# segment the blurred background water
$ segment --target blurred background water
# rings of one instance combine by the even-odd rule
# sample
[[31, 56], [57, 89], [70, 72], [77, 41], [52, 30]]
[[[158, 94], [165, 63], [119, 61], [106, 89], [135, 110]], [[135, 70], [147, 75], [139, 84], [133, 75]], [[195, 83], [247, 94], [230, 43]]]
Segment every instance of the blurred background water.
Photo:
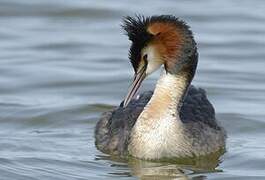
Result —
[[[44, 0], [0, 0], [0, 180], [13, 180], [54, 179], [58, 180], [75, 179], [136, 179], [140, 177], [144, 179], [213, 179], [265, 179], [265, 105], [265, 22], [265, 2], [260, 0], [224, 0], [172, 1], [174, 0], [160, 1], [126, 1]], [[120, 103], [126, 93], [133, 71], [127, 58], [129, 42], [120, 27], [122, 17], [136, 13], [147, 15], [160, 14], [173, 14], [185, 20], [191, 26], [198, 44], [200, 56], [197, 74], [193, 84], [207, 90], [209, 98], [215, 106], [218, 118], [228, 132], [227, 153], [221, 158], [221, 162], [214, 170], [199, 169], [171, 164], [149, 163], [145, 162], [139, 163], [116, 160], [101, 153], [94, 147], [94, 127], [101, 113]], [[142, 90], [152, 89], [158, 76], [157, 74], [147, 79]]]

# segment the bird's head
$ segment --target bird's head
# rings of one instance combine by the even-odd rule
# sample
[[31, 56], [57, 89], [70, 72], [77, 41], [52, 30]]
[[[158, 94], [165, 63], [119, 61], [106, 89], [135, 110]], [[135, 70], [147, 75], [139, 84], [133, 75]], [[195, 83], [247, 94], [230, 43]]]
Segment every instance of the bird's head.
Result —
[[158, 69], [163, 65], [167, 73], [176, 74], [182, 68], [186, 65], [192, 63], [193, 56], [197, 56], [196, 44], [193, 38], [192, 32], [186, 24], [186, 23], [173, 16], [169, 15], [162, 15], [158, 16], [145, 17], [141, 16], [131, 17], [129, 16], [124, 18], [123, 28], [128, 36], [130, 41], [132, 42], [129, 53], [129, 57], [134, 69], [135, 73], [134, 80], [124, 101], [124, 106], [125, 108], [136, 93], [145, 77], [149, 75]]

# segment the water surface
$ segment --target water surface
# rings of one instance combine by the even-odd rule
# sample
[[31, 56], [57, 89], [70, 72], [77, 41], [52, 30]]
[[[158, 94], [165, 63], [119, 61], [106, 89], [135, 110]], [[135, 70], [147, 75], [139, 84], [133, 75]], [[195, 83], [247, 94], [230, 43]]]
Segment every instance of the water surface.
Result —
[[[265, 179], [265, 122], [264, 118], [265, 90], [265, 50], [265, 23], [264, 2], [256, 0], [251, 1], [231, 0], [181, 1], [117, 1], [109, 2], [105, 1], [61, 0], [54, 1], [50, 0], [0, 0], [0, 144], [0, 179], [6, 180], [21, 179], [53, 179], [57, 180], [76, 179], [136, 179], [140, 176], [144, 179], [179, 179]], [[129, 44], [120, 27], [122, 17], [136, 13], [147, 15], [158, 14], [173, 14], [187, 21], [194, 32], [198, 44], [200, 56], [198, 70], [193, 84], [207, 90], [209, 98], [216, 108], [217, 116], [228, 132], [227, 151], [215, 168], [201, 168], [169, 163], [154, 163], [138, 161], [125, 161], [104, 155], [95, 148], [93, 135], [94, 127], [101, 113], [119, 104], [126, 93], [133, 72], [127, 57]], [[142, 90], [152, 89], [158, 76], [157, 74], [147, 79]]]

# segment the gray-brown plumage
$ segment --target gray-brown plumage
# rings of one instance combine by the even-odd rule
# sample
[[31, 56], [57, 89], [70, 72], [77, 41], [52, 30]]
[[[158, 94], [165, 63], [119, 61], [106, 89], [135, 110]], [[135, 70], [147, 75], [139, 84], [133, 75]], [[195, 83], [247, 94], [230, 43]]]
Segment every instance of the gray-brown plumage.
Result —
[[[140, 95], [138, 99], [134, 99], [130, 102], [128, 106], [124, 108], [122, 107], [123, 101], [120, 106], [110, 111], [103, 113], [96, 127], [95, 135], [97, 148], [106, 153], [124, 156], [128, 154], [127, 148], [130, 136], [130, 132], [138, 117], [143, 110], [143, 109], [150, 99], [153, 93], [152, 91], [146, 91]], [[208, 126], [217, 130], [220, 131], [221, 127], [217, 123], [215, 119], [215, 113], [214, 109], [212, 105], [208, 100], [206, 94], [204, 90], [200, 88], [196, 88], [192, 85], [191, 85], [184, 100], [183, 105], [180, 111], [180, 118], [183, 123], [187, 123], [202, 122], [202, 127]]]
[[[96, 126], [95, 135], [97, 148], [106, 153], [124, 156], [131, 155], [143, 159], [182, 158], [205, 155], [216, 152], [225, 147], [226, 134], [223, 128], [219, 126], [215, 118], [214, 108], [208, 100], [204, 90], [190, 85], [196, 70], [198, 58], [196, 43], [193, 38], [192, 33], [187, 25], [173, 16], [153, 16], [149, 18], [138, 17], [134, 18], [130, 17], [126, 17], [124, 27], [132, 43], [130, 51], [130, 58], [135, 71], [134, 81], [124, 101], [120, 106], [110, 111], [103, 114]], [[137, 99], [133, 98], [143, 79], [161, 66], [163, 63], [166, 71], [161, 75], [154, 92], [150, 91], [142, 93]]]

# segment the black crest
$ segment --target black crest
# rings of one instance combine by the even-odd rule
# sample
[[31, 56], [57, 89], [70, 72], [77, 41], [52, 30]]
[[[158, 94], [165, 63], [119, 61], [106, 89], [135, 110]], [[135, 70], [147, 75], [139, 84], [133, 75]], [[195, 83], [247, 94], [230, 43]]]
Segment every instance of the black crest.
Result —
[[136, 15], [135, 17], [128, 16], [123, 19], [123, 24], [122, 26], [128, 36], [130, 41], [132, 41], [132, 43], [129, 52], [129, 57], [135, 71], [137, 70], [141, 57], [141, 51], [147, 44], [152, 38], [154, 35], [151, 34], [147, 32], [147, 29], [149, 25], [155, 22], [160, 22], [169, 23], [173, 24], [182, 29], [186, 30], [186, 31], [189, 35], [193, 35], [192, 34], [185, 22], [180, 20], [174, 16], [170, 15], [165, 15], [146, 17], [140, 15]]
[[123, 27], [127, 34], [129, 38], [132, 42], [129, 52], [129, 57], [135, 71], [137, 71], [138, 66], [141, 58], [141, 52], [142, 48], [144, 48], [151, 39], [153, 35], [147, 32], [147, 27], [149, 23], [150, 19], [142, 16], [136, 16], [135, 18], [128, 16], [124, 18], [122, 27]]

